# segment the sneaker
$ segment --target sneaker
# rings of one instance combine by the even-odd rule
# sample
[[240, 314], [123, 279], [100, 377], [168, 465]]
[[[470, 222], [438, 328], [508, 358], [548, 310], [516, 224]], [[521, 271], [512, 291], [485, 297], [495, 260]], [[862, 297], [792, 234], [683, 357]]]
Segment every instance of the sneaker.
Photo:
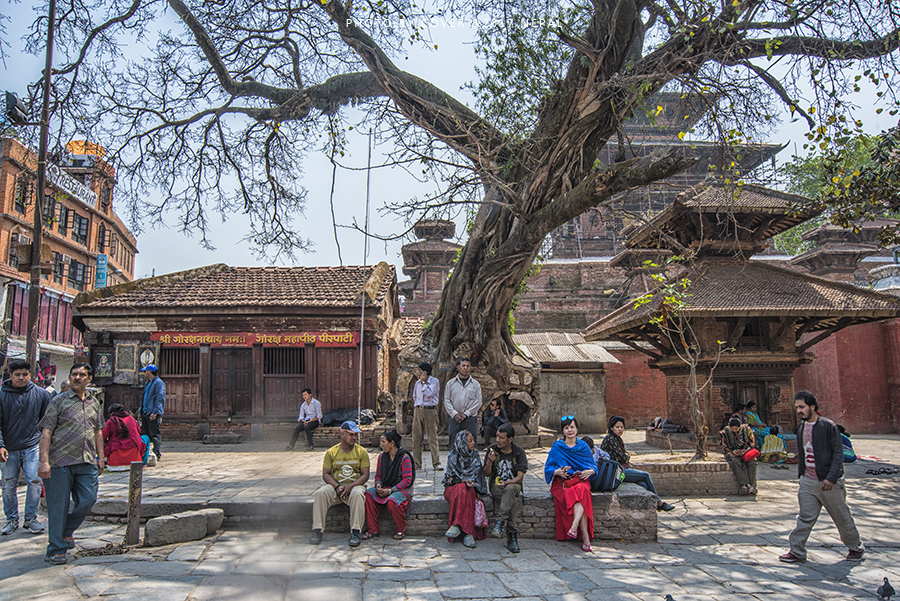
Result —
[[161, 455], [156, 455], [156, 461], [157, 463], [161, 461]]
[[0, 531], [0, 535], [10, 535], [18, 529], [19, 525], [17, 521], [8, 521], [5, 525]]
[[157, 464], [157, 459], [155, 455], [151, 454], [148, 459], [147, 467], [155, 467]]
[[69, 549], [74, 549], [75, 545], [74, 536], [70, 536], [68, 537], [63, 537], [63, 539]]
[[790, 552], [790, 551], [780, 556], [779, 555], [779, 560], [786, 563], [794, 563], [805, 562], [807, 559], [799, 557]]
[[45, 529], [43, 525], [35, 518], [35, 519], [24, 522], [23, 527], [30, 532], [34, 534], [38, 534], [43, 533]]
[[313, 529], [311, 535], [309, 542], [310, 544], [317, 545], [321, 543], [323, 538], [323, 533], [321, 529]]
[[461, 528], [457, 525], [452, 525], [445, 533], [445, 537], [454, 539], [458, 537], [461, 533]]
[[349, 547], [358, 547], [361, 543], [361, 538], [359, 530], [352, 530], [349, 541]]
[[444, 468], [440, 463], [433, 467], [434, 471], [444, 471]]
[[284, 451], [289, 452], [289, 451], [293, 451], [293, 446], [288, 445], [288, 446], [285, 447]]
[[864, 549], [860, 549], [858, 550], [850, 550], [845, 560], [852, 561], [862, 561], [864, 553]]
[[661, 502], [661, 503], [657, 505], [657, 511], [667, 511], [665, 512], [671, 511], [675, 509], [675, 505], [665, 502]]
[[464, 537], [463, 541], [463, 545], [468, 548], [475, 548], [476, 546], [476, 542], [473, 536], [468, 534]]
[[44, 560], [49, 563], [53, 565], [64, 565], [67, 563], [67, 559], [66, 554], [62, 553], [61, 554], [57, 554], [49, 556], [45, 556]]
[[313, 445], [308, 445], [307, 448], [308, 451], [315, 451], [315, 446]]

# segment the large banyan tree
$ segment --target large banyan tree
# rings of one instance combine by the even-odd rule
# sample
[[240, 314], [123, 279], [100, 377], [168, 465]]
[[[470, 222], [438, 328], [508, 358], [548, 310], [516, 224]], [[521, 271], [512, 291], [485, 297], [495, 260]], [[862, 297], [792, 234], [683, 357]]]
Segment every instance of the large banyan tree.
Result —
[[[857, 106], [880, 102], [893, 111], [900, 15], [895, 3], [869, 0], [430, 0], [421, 5], [411, 0], [60, 0], [54, 100], [60, 140], [82, 136], [109, 146], [119, 174], [119, 202], [127, 200], [139, 224], [175, 212], [186, 230], [204, 232], [209, 213], [240, 214], [247, 224], [249, 241], [262, 251], [291, 252], [307, 245], [292, 222], [305, 200], [298, 175], [305, 153], [326, 152], [339, 159], [350, 127], [374, 130], [395, 164], [408, 167], [409, 174], [443, 183], [433, 197], [390, 206], [411, 220], [444, 217], [464, 206], [469, 215], [469, 236], [424, 336], [433, 361], [446, 362], [461, 352], [473, 357], [506, 390], [514, 351], [507, 318], [516, 293], [548, 233], [587, 210], [687, 167], [683, 152], [636, 156], [621, 124], [636, 115], [652, 120], [658, 109], [651, 96], [665, 89], [704, 103], [706, 134], [731, 144], [756, 141], [786, 113], [808, 121], [810, 145], [839, 145], [858, 130]], [[429, 28], [445, 21], [476, 29], [479, 78], [468, 85], [477, 101], [469, 107], [429, 81], [428, 73], [404, 72], [402, 60], [412, 52], [430, 52]], [[41, 51], [46, 22], [38, 20], [28, 41], [31, 51]], [[595, 159], [607, 143], [616, 145], [616, 162], [602, 165]], [[146, 206], [150, 188], [162, 191], [162, 205]]]

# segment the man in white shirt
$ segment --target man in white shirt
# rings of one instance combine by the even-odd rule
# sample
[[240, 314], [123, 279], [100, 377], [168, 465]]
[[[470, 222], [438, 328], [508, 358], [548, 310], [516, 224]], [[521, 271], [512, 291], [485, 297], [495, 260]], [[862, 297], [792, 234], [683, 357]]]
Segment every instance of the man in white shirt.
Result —
[[439, 395], [440, 384], [437, 378], [432, 376], [432, 365], [426, 362], [422, 362], [415, 368], [414, 373], [416, 380], [413, 390], [413, 399], [414, 403], [412, 433], [413, 438], [412, 453], [416, 470], [422, 470], [423, 430], [427, 437], [430, 450], [433, 470], [443, 470], [440, 460], [437, 433], [438, 418], [437, 413], [437, 408], [440, 402]]
[[447, 383], [444, 393], [444, 406], [449, 416], [448, 430], [451, 449], [457, 433], [463, 430], [469, 431], [473, 436], [477, 446], [477, 416], [482, 407], [482, 394], [480, 384], [471, 375], [471, 364], [468, 358], [457, 359], [457, 367], [458, 375]]
[[313, 398], [311, 388], [304, 388], [301, 394], [304, 400], [301, 406], [298, 420], [298, 424], [293, 433], [289, 444], [284, 451], [292, 451], [299, 437], [301, 431], [305, 431], [307, 439], [307, 450], [314, 450], [313, 437], [313, 430], [319, 426], [322, 415], [322, 410], [320, 402]]

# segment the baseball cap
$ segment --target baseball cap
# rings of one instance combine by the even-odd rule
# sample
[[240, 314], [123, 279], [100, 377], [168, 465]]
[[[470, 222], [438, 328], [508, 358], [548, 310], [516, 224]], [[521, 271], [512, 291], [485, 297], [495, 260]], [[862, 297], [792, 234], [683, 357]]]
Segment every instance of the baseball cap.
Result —
[[148, 371], [153, 372], [151, 373], [156, 373], [158, 370], [157, 366], [153, 364], [148, 364], [148, 365], [144, 367], [140, 370], [141, 372]]
[[360, 433], [361, 431], [357, 424], [352, 421], [346, 421], [342, 423], [341, 428], [343, 430], [347, 430], [354, 433]]

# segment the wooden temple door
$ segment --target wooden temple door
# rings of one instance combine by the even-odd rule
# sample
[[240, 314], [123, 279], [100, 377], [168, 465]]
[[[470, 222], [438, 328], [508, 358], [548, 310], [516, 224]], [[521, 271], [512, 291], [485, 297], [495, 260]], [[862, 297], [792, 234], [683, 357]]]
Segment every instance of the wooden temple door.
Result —
[[220, 417], [238, 415], [250, 415], [252, 408], [251, 398], [253, 385], [252, 370], [252, 349], [232, 348], [212, 349], [211, 365], [212, 379], [210, 416]]
[[737, 393], [738, 402], [745, 406], [752, 401], [757, 404], [757, 412], [765, 423], [768, 415], [768, 408], [766, 400], [766, 389], [765, 382], [756, 381], [758, 382], [739, 382], [737, 386]]

